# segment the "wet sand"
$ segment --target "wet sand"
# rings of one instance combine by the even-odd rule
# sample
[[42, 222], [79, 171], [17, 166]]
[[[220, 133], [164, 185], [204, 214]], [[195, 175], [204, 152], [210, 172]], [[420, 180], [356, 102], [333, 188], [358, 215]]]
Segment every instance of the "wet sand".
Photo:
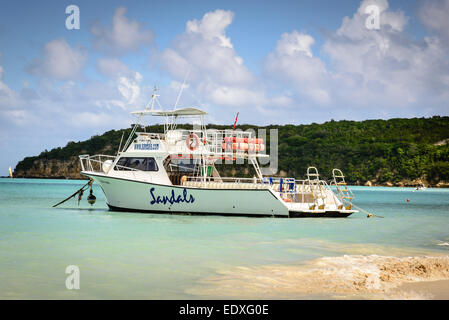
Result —
[[420, 296], [426, 296], [430, 299], [437, 300], [449, 300], [449, 280], [441, 280], [437, 281], [427, 281], [411, 283], [407, 283], [402, 285], [398, 287], [398, 290], [416, 294]]
[[199, 286], [189, 289], [187, 293], [202, 297], [245, 299], [315, 299], [319, 298], [330, 299], [447, 299], [449, 284], [449, 256], [423, 256], [399, 257], [372, 255], [345, 255], [334, 257], [324, 257], [296, 265], [268, 265], [248, 267], [235, 267], [225, 270], [218, 270], [216, 276], [203, 279]]

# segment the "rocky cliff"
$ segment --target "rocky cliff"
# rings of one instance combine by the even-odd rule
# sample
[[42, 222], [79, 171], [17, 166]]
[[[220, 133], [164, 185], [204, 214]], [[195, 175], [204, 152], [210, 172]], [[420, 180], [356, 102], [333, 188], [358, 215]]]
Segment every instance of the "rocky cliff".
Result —
[[87, 178], [80, 175], [81, 167], [79, 159], [76, 155], [67, 160], [45, 159], [38, 159], [34, 160], [30, 168], [23, 170], [14, 170], [14, 177], [19, 178], [42, 178], [65, 179], [85, 179]]

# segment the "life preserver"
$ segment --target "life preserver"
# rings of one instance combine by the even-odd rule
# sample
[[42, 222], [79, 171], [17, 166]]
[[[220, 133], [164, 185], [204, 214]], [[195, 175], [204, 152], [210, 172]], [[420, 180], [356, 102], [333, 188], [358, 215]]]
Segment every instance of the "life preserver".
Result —
[[186, 144], [188, 148], [192, 151], [198, 148], [200, 140], [199, 139], [198, 135], [194, 133], [191, 133], [186, 140]]

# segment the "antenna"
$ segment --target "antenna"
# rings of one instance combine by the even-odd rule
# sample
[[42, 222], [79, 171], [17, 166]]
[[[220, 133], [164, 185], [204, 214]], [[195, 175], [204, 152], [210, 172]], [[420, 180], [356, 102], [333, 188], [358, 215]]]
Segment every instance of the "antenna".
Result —
[[[159, 96], [157, 93], [157, 88], [155, 84], [154, 88], [153, 93], [151, 97], [151, 101], [149, 103], [151, 102], [151, 106], [150, 110], [153, 111], [154, 109], [154, 103], [156, 99], [157, 101], [157, 97]], [[147, 106], [146, 109], [148, 106], [147, 104]]]
[[[124, 151], [128, 148], [137, 129], [140, 125], [140, 121], [143, 116], [143, 112], [142, 114], [140, 114], [136, 122], [133, 127], [132, 131], [127, 140], [124, 147], [123, 147], [122, 151]], [[154, 110], [154, 102], [156, 101], [161, 111], [162, 107], [159, 102], [157, 98], [159, 96], [157, 93], [157, 88], [158, 87], [154, 86], [153, 94], [152, 95], [151, 100], [146, 106], [144, 111], [148, 111], [148, 107], [149, 107], [151, 102], [150, 112]], [[121, 142], [120, 145], [121, 147]]]
[[145, 108], [145, 111], [149, 111], [148, 110], [152, 111], [154, 110], [154, 106], [155, 102], [157, 103], [161, 111], [162, 109], [162, 107], [157, 98], [158, 97], [161, 95], [157, 94], [157, 92], [158, 90], [156, 85], [155, 84], [153, 91], [153, 95], [152, 93], [151, 99], [148, 103]]
[[177, 98], [174, 108], [175, 111], [177, 106], [177, 105], [179, 101], [181, 95], [184, 88], [185, 83], [191, 70], [191, 66], [189, 66], [189, 68], [186, 74], [183, 82], [181, 86], [180, 91]]

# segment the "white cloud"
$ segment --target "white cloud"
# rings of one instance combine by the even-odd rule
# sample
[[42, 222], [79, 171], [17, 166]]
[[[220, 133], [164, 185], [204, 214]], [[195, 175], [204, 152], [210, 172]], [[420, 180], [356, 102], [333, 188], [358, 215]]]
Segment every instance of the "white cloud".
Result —
[[140, 88], [139, 84], [142, 79], [142, 77], [137, 71], [134, 77], [135, 78], [120, 77], [118, 85], [118, 89], [121, 94], [125, 99], [126, 104], [130, 105], [134, 105], [139, 97], [140, 93]]
[[22, 109], [18, 109], [16, 110], [8, 110], [4, 112], [4, 116], [8, 119], [13, 121], [16, 125], [22, 126], [23, 125], [27, 125], [31, 124], [31, 118], [28, 113], [27, 110]]
[[[326, 62], [312, 50], [315, 40], [311, 35], [296, 30], [282, 34], [273, 51], [267, 55], [262, 77], [251, 73], [235, 50], [231, 40], [226, 31], [235, 16], [231, 11], [218, 10], [206, 13], [201, 19], [187, 22], [185, 32], [175, 39], [174, 43], [160, 54], [160, 60], [174, 80], [181, 82], [189, 71], [188, 83], [190, 92], [216, 107], [246, 107], [265, 112], [276, 111], [284, 119], [297, 119], [299, 113], [301, 121], [308, 121], [303, 117], [306, 113], [322, 119], [347, 117], [356, 118], [376, 115], [384, 117], [417, 112], [426, 101], [435, 106], [425, 111], [427, 115], [438, 111], [448, 95], [447, 56], [439, 37], [428, 37], [422, 40], [414, 40], [406, 34], [408, 19], [401, 10], [390, 10], [387, 0], [365, 0], [351, 17], [344, 17], [340, 27], [327, 38], [320, 52], [330, 58]], [[368, 16], [364, 9], [369, 5], [377, 5], [380, 10], [380, 30], [368, 30], [365, 23]]]
[[119, 77], [106, 82], [83, 80], [83, 82], [66, 81], [61, 83], [56, 83], [50, 79], [43, 79], [39, 82], [37, 90], [25, 87], [18, 92], [10, 88], [0, 80], [0, 127], [3, 133], [19, 129], [24, 134], [38, 134], [48, 132], [58, 132], [58, 137], [66, 135], [68, 139], [73, 140], [79, 134], [74, 131], [83, 128], [91, 132], [101, 133], [112, 128], [127, 127], [132, 120], [129, 114], [129, 109], [133, 110], [146, 102], [141, 94], [141, 86], [142, 76], [137, 72], [131, 77]]
[[101, 49], [110, 50], [117, 54], [121, 54], [128, 52], [136, 51], [139, 47], [153, 44], [154, 34], [150, 29], [146, 29], [143, 25], [136, 21], [130, 20], [125, 16], [127, 9], [123, 7], [119, 7], [115, 11], [112, 21], [112, 28], [99, 25], [101, 24], [96, 23], [91, 26], [91, 32], [94, 37], [94, 43], [96, 47]]
[[419, 16], [422, 23], [431, 30], [441, 37], [444, 41], [446, 45], [449, 45], [449, 0], [434, 0], [422, 3], [422, 4], [418, 11]]
[[265, 95], [263, 91], [251, 90], [244, 88], [221, 86], [216, 86], [206, 90], [209, 94], [211, 101], [216, 104], [221, 105], [237, 107], [241, 106], [264, 105], [266, 101]]
[[20, 99], [19, 95], [6, 84], [3, 80], [3, 75], [4, 71], [3, 66], [0, 65], [0, 114], [3, 113], [6, 115], [5, 118], [19, 121], [20, 123], [23, 119], [23, 116], [17, 112], [15, 112], [15, 108], [16, 108], [18, 104], [18, 100]]
[[191, 67], [191, 80], [198, 81], [205, 78], [216, 83], [225, 85], [248, 84], [254, 80], [250, 72], [242, 63], [242, 59], [237, 54], [233, 48], [229, 38], [225, 37], [225, 30], [233, 20], [233, 13], [229, 11], [218, 10], [207, 13], [201, 21], [194, 20], [187, 22], [186, 30], [174, 43], [173, 48], [165, 50], [162, 54], [162, 60], [173, 76], [182, 80]]
[[42, 58], [35, 58], [27, 67], [28, 72], [40, 76], [60, 80], [69, 80], [78, 78], [87, 60], [87, 50], [82, 47], [71, 48], [65, 39], [56, 39], [58, 40], [53, 40], [45, 44]]
[[274, 52], [268, 55], [265, 66], [267, 75], [279, 80], [295, 90], [299, 95], [316, 103], [321, 104], [325, 104], [329, 103], [328, 84], [328, 73], [325, 65], [320, 59], [313, 56], [311, 48], [315, 40], [309, 35], [295, 31], [283, 34], [277, 44]]
[[226, 34], [226, 29], [233, 21], [234, 13], [230, 11], [217, 10], [204, 14], [201, 20], [187, 21], [185, 32], [176, 39], [171, 47], [162, 52], [160, 60], [165, 68], [175, 80], [182, 81], [187, 74], [189, 74], [187, 81], [190, 86], [188, 90], [192, 95], [202, 97], [205, 101], [219, 107], [239, 107], [250, 108], [269, 104], [271, 97], [267, 97], [261, 80], [259, 83], [257, 76], [253, 75], [244, 64], [242, 59], [236, 52], [230, 39]]
[[123, 76], [127, 77], [134, 76], [135, 74], [136, 73], [131, 70], [123, 63], [118, 59], [116, 58], [101, 58], [97, 60], [97, 70], [103, 75], [108, 77], [115, 78]]
[[88, 128], [105, 128], [105, 123], [109, 123], [109, 129], [112, 127], [125, 127], [129, 125], [131, 120], [129, 116], [127, 120], [122, 117], [117, 117], [117, 113], [113, 112], [109, 112], [99, 111], [96, 110], [95, 112], [89, 111], [74, 114], [72, 120], [72, 126], [79, 129]]
[[291, 33], [286, 33], [282, 34], [281, 39], [278, 43], [276, 47], [276, 53], [281, 56], [284, 55], [289, 56], [293, 56], [297, 54], [304, 54], [309, 57], [313, 56], [311, 49], [311, 47], [315, 42], [313, 38], [309, 35], [301, 33], [295, 30]]
[[243, 64], [243, 59], [237, 55], [233, 47], [230, 39], [226, 37], [225, 31], [232, 21], [234, 14], [230, 11], [217, 10], [205, 14], [201, 21], [195, 20], [187, 22], [185, 32], [175, 40], [173, 47], [163, 51], [162, 56], [162, 61], [170, 73], [178, 80], [182, 80], [190, 69], [189, 80], [198, 83], [203, 81], [212, 82], [218, 85], [233, 86], [242, 85], [246, 86], [252, 84], [254, 78], [250, 71]]
[[134, 106], [138, 100], [141, 91], [140, 84], [142, 80], [142, 75], [138, 72], [132, 70], [126, 65], [116, 58], [100, 58], [97, 62], [97, 70], [102, 74], [111, 78], [112, 79], [109, 85], [116, 87], [121, 96], [121, 100], [115, 98], [111, 100], [97, 101], [95, 105], [105, 105], [109, 108], [116, 106], [125, 109], [130, 106]]
[[[334, 36], [330, 37], [323, 46], [324, 51], [330, 56], [332, 64], [335, 68], [334, 89], [334, 97], [345, 100], [350, 100], [353, 105], [358, 105], [372, 106], [376, 103], [387, 108], [410, 107], [417, 107], [421, 104], [436, 103], [439, 99], [447, 97], [448, 86], [444, 84], [444, 80], [448, 75], [448, 55], [441, 44], [441, 39], [434, 37], [427, 37], [420, 41], [413, 40], [403, 32], [407, 19], [402, 11], [388, 11], [388, 4], [386, 0], [381, 1], [365, 0], [352, 18], [345, 18]], [[380, 18], [381, 26], [380, 30], [368, 30], [365, 25], [366, 16], [363, 12], [366, 6], [373, 3], [379, 5], [381, 13]]]
[[[330, 62], [326, 63], [319, 57], [315, 57], [311, 49], [314, 39], [309, 35], [296, 31], [282, 35], [274, 51], [268, 55], [265, 63], [266, 77], [271, 77], [281, 82], [284, 87], [293, 89], [295, 95], [294, 100], [299, 110], [310, 109], [317, 106], [326, 118], [336, 115], [335, 118], [348, 117], [352, 118], [406, 116], [412, 114], [441, 114], [449, 101], [449, 58], [442, 34], [446, 22], [437, 22], [432, 28], [439, 31], [433, 36], [418, 40], [409, 37], [405, 30], [408, 19], [401, 10], [391, 11], [386, 0], [364, 0], [352, 17], [343, 18], [341, 26], [332, 34], [328, 35], [321, 51], [328, 56]], [[380, 30], [369, 30], [364, 23], [368, 16], [364, 9], [369, 5], [377, 5], [380, 10]], [[436, 8], [434, 2], [426, 2], [420, 10], [428, 21], [438, 21], [441, 15], [442, 6], [447, 4], [440, 1]]]
[[205, 39], [212, 41], [219, 40], [221, 46], [231, 48], [233, 47], [229, 38], [227, 38], [225, 34], [225, 30], [232, 22], [234, 15], [232, 11], [217, 10], [213, 12], [209, 12], [205, 14], [201, 21], [196, 20], [188, 21], [186, 27], [186, 34], [197, 34], [201, 35]]

